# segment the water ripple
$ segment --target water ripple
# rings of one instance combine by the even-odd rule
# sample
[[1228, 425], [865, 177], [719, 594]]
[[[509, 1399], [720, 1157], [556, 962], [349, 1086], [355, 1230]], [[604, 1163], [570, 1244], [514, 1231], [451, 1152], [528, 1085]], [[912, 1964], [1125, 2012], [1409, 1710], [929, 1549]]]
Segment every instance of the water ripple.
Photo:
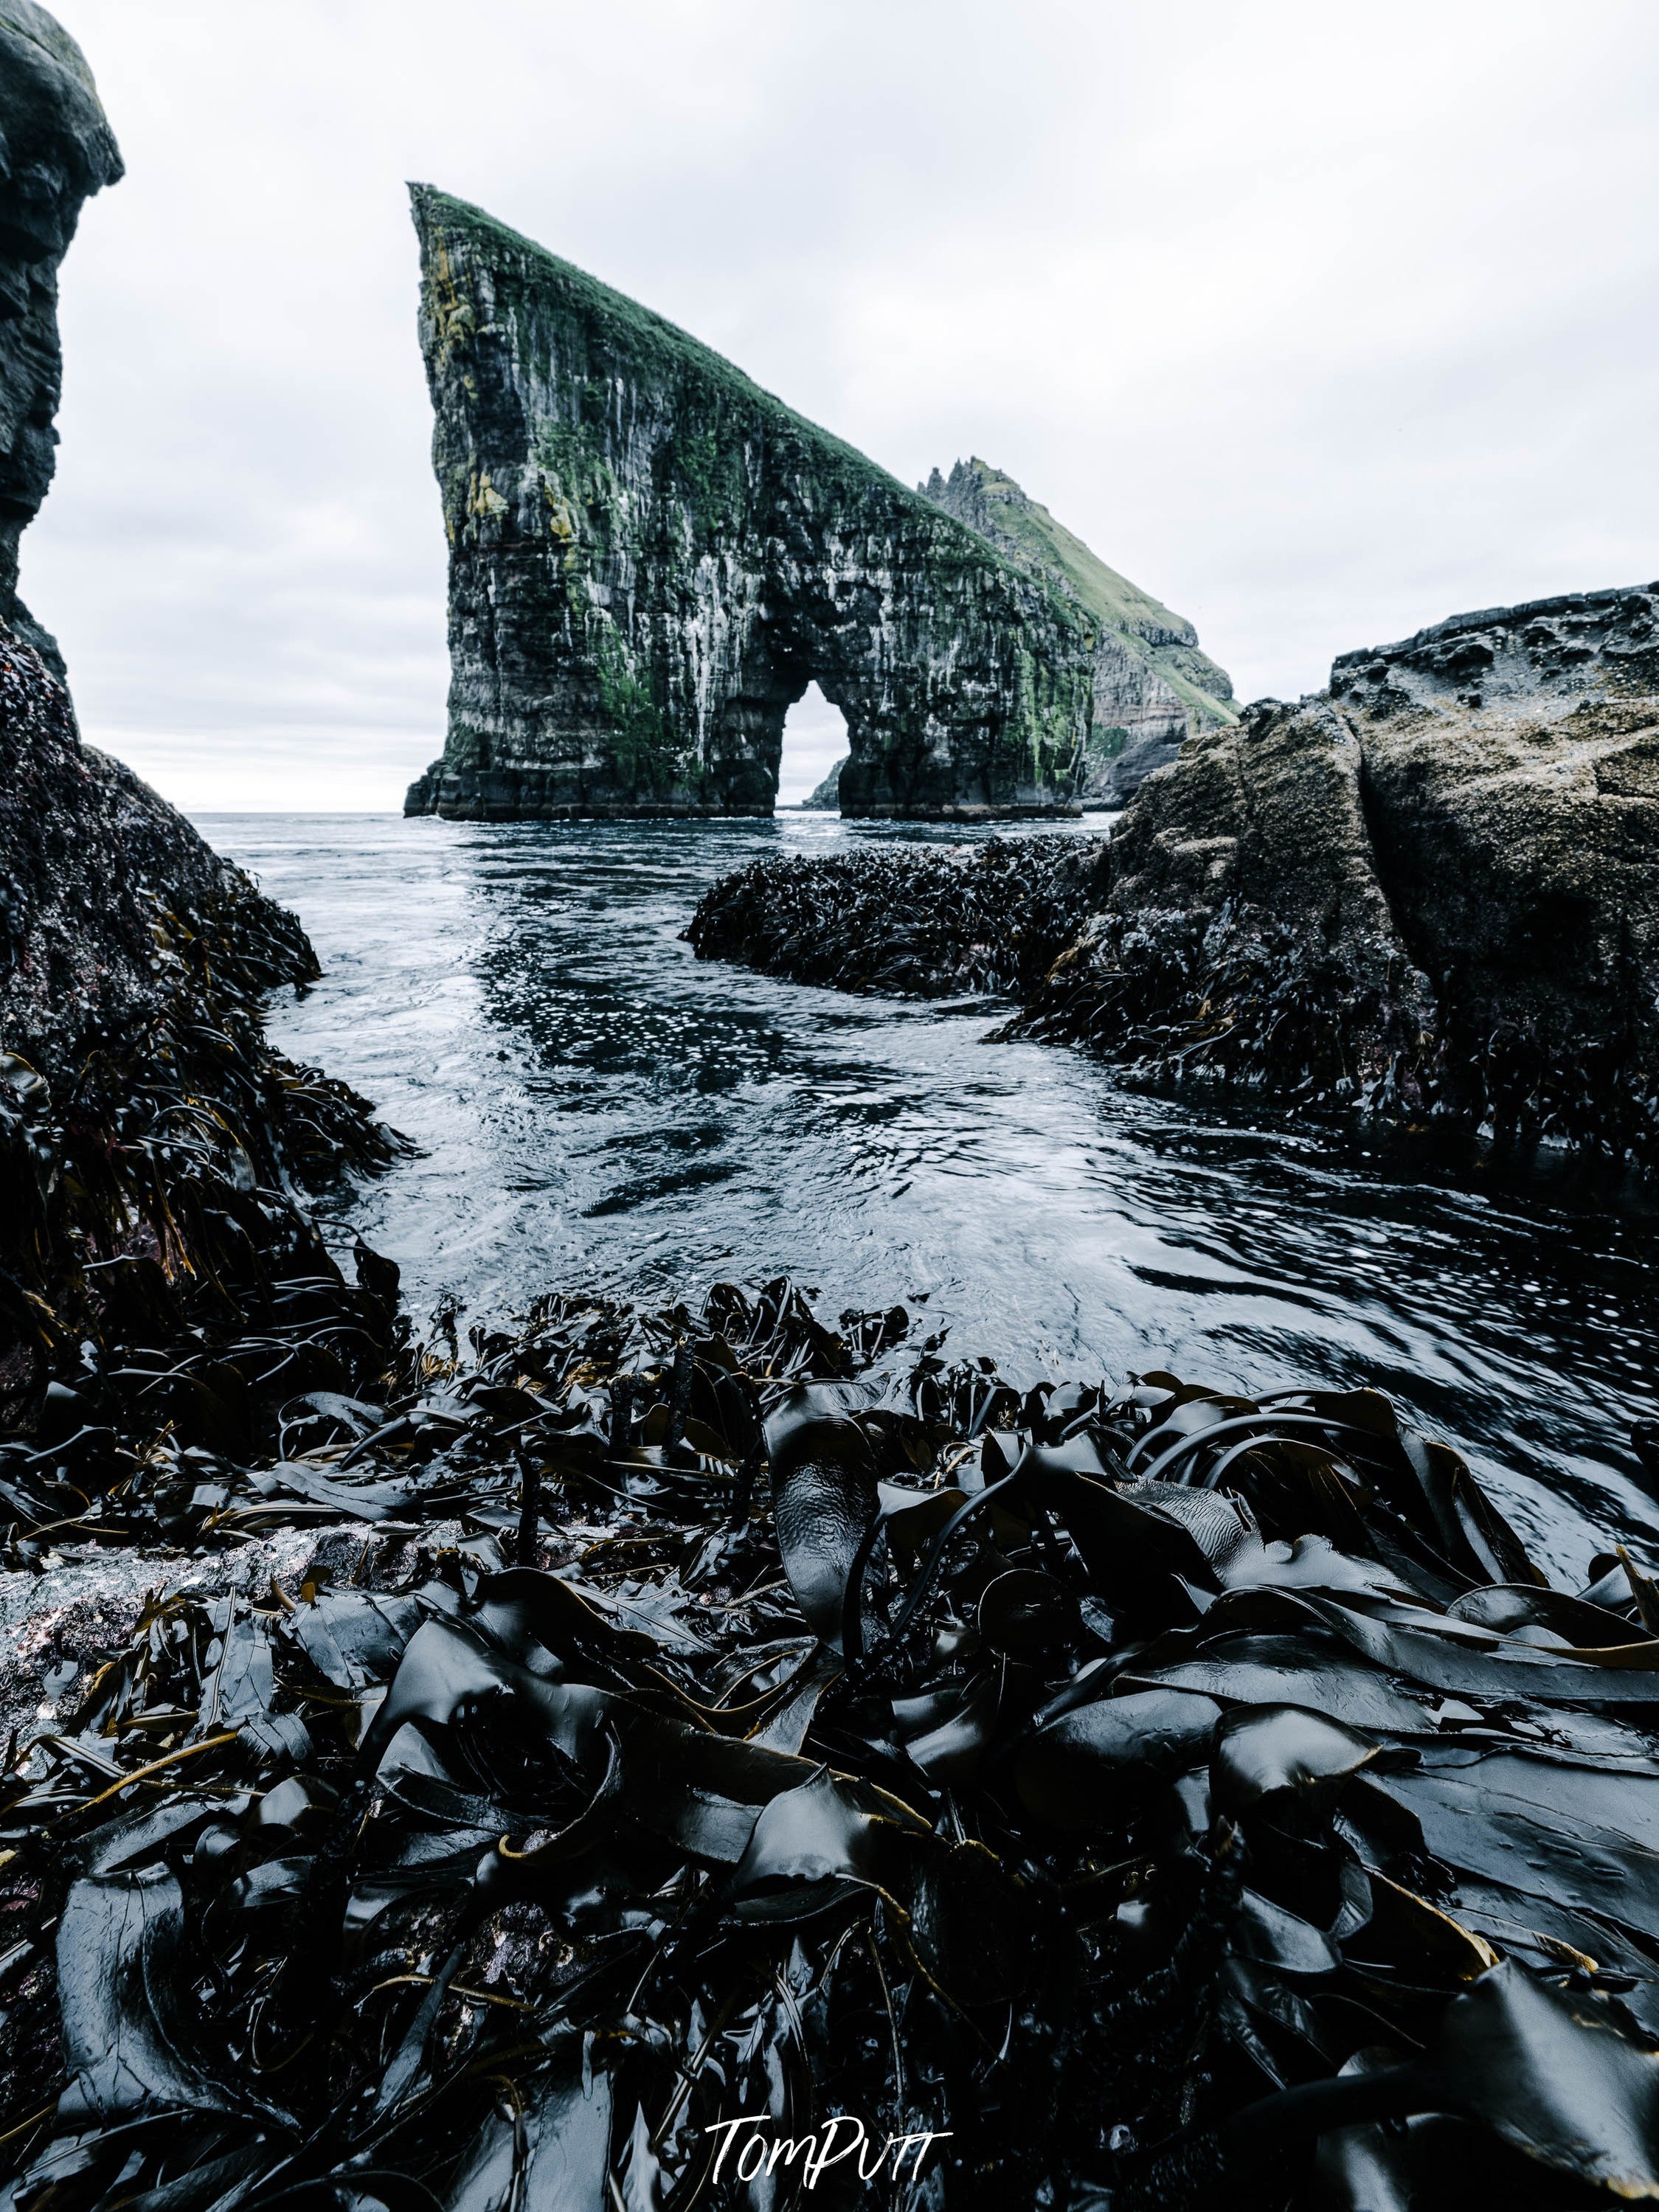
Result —
[[322, 984], [273, 1024], [284, 1048], [355, 1083], [422, 1146], [421, 1156], [363, 1193], [356, 1214], [365, 1235], [398, 1261], [416, 1308], [455, 1292], [477, 1314], [500, 1314], [557, 1285], [694, 1293], [716, 1277], [793, 1273], [836, 1307], [926, 1297], [957, 1351], [992, 1351], [1018, 1378], [1162, 1365], [1241, 1388], [1376, 1382], [1502, 1478], [1506, 1502], [1529, 1537], [1569, 1573], [1588, 1561], [1563, 1495], [1611, 1537], [1659, 1538], [1659, 1519], [1627, 1448], [1632, 1411], [1652, 1412], [1659, 1341], [1650, 1223], [1565, 1182], [1516, 1188], [1391, 1160], [1267, 1118], [1214, 1114], [1122, 1092], [1107, 1071], [1069, 1052], [986, 1041], [994, 1009], [846, 998], [696, 962], [678, 937], [702, 887], [750, 857], [902, 834], [811, 817], [724, 825], [465, 825], [374, 817], [211, 817], [203, 827], [301, 915], [328, 971]]

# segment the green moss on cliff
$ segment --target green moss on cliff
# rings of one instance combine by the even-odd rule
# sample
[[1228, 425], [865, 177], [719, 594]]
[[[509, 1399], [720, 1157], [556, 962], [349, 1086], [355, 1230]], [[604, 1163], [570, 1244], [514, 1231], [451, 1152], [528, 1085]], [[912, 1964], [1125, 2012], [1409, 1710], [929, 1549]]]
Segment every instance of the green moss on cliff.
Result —
[[424, 271], [422, 332], [434, 408], [434, 457], [451, 541], [451, 732], [444, 765], [429, 786], [443, 811], [513, 813], [651, 808], [765, 812], [775, 798], [784, 710], [811, 676], [844, 707], [853, 753], [842, 790], [851, 809], [886, 813], [1044, 811], [1069, 802], [1088, 726], [1092, 623], [1083, 607], [780, 401], [688, 334], [465, 203], [420, 185], [412, 189]]
[[965, 501], [954, 483], [949, 508], [981, 529], [1024, 565], [1054, 581], [1168, 684], [1200, 723], [1231, 723], [1238, 719], [1229, 676], [1199, 649], [1192, 624], [1109, 566], [1011, 477], [975, 456], [964, 465], [973, 480]]

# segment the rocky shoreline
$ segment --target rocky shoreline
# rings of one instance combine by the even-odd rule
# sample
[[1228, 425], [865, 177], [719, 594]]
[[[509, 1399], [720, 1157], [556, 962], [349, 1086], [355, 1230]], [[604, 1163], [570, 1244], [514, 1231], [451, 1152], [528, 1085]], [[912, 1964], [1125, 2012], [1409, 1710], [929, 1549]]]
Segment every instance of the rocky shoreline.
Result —
[[[1087, 1046], [1145, 1084], [1202, 1084], [1408, 1127], [1435, 1122], [1521, 1145], [1552, 1144], [1653, 1169], [1659, 1152], [1659, 586], [1593, 592], [1454, 618], [1400, 644], [1340, 659], [1327, 692], [1291, 705], [1261, 701], [1235, 725], [1203, 730], [1139, 787], [1110, 840], [1083, 868], [1095, 886], [1089, 918], [1039, 981], [1008, 975], [1023, 1034]], [[856, 940], [856, 975], [927, 994], [955, 988], [950, 901], [932, 855], [883, 849], [830, 862], [797, 862], [716, 886], [690, 932], [698, 951], [814, 981], [841, 981], [822, 947]], [[1064, 915], [1034, 874], [1028, 913], [1004, 912], [998, 927], [1040, 944]], [[811, 932], [791, 926], [804, 903], [812, 908]], [[917, 948], [942, 947], [932, 975]]]
[[[393, 1268], [338, 1225], [352, 1186], [401, 1148], [362, 1098], [271, 1048], [264, 1007], [319, 972], [304, 931], [132, 775], [82, 743], [54, 648], [15, 600], [16, 533], [46, 489], [58, 366], [51, 289], [81, 200], [120, 167], [79, 50], [30, 0], [3, 0], [0, 368], [12, 501], [0, 565], [0, 2212], [787, 2212], [822, 2177], [828, 2205], [865, 2201], [848, 2165], [805, 2173], [835, 2124], [918, 2153], [893, 2205], [1097, 2212], [1335, 2212], [1501, 2202], [1541, 2212], [1659, 2197], [1659, 1589], [1644, 1563], [1586, 1526], [1584, 1586], [1554, 1588], [1464, 1461], [1373, 1391], [1291, 1388], [1252, 1400], [1159, 1370], [1017, 1389], [980, 1347], [957, 1357], [903, 1309], [824, 1316], [785, 1279], [661, 1309], [552, 1291], [507, 1327], [411, 1328]], [[763, 865], [718, 887], [691, 923], [696, 948], [846, 989], [1018, 994], [1036, 1033], [1091, 1042], [1150, 1075], [1195, 1074], [1407, 1115], [1445, 1110], [1649, 1159], [1654, 1127], [1654, 593], [1630, 591], [1468, 617], [1337, 666], [1329, 696], [1202, 731], [1141, 787], [1119, 835]]]
[[1042, 836], [1018, 842], [994, 839], [979, 848], [884, 848], [808, 860], [762, 860], [721, 881], [700, 901], [684, 935], [700, 957], [729, 957], [797, 982], [930, 998], [1027, 992], [1036, 988], [1077, 935], [1104, 883], [1105, 848], [1098, 841]]

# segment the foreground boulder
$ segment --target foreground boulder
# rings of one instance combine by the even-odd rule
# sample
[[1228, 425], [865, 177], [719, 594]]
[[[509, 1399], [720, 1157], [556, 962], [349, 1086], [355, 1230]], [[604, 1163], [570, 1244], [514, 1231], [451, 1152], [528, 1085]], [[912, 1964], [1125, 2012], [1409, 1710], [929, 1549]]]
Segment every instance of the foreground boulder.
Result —
[[1103, 907], [1036, 997], [1029, 1019], [1044, 1035], [1083, 1040], [1151, 1073], [1243, 1078], [1290, 1095], [1406, 1115], [1451, 1115], [1506, 1136], [1560, 1140], [1653, 1162], [1659, 1148], [1659, 586], [1576, 595], [1452, 618], [1396, 645], [1341, 657], [1326, 695], [1292, 705], [1259, 702], [1236, 730], [1204, 732], [1140, 789], [1112, 843], [1112, 887]]

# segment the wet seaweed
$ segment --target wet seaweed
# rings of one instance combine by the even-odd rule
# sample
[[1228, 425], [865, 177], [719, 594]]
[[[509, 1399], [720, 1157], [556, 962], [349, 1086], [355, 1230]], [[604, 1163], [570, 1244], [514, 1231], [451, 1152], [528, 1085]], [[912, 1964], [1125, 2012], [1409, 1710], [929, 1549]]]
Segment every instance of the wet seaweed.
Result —
[[723, 879], [704, 895], [684, 935], [700, 957], [729, 959], [795, 981], [856, 991], [934, 998], [1031, 991], [1073, 939], [1104, 890], [1104, 841], [1049, 836], [990, 840], [977, 847], [896, 850], [882, 845], [820, 859], [761, 860]]
[[[1659, 2191], [1659, 1592], [1625, 1554], [1600, 1557], [1583, 1590], [1553, 1589], [1455, 1452], [1408, 1429], [1377, 1393], [1294, 1390], [1254, 1401], [1152, 1374], [1016, 1391], [988, 1359], [953, 1360], [901, 1310], [823, 1321], [786, 1282], [661, 1311], [552, 1297], [513, 1328], [402, 1343], [380, 1393], [301, 1392], [283, 1408], [279, 1458], [217, 1462], [186, 1503], [162, 1460], [139, 1474], [207, 1545], [312, 1516], [362, 1535], [262, 1595], [162, 1595], [14, 1771], [0, 1814], [11, 2106], [1, 2121], [18, 2212], [100, 2206], [780, 2207], [799, 2199], [1071, 2206], [1585, 2204]], [[810, 2166], [836, 2117], [884, 2162]]]
[[263, 1031], [262, 1000], [274, 976], [292, 975], [297, 943], [315, 970], [298, 925], [264, 902], [228, 915], [176, 914], [150, 900], [154, 1004], [143, 1020], [88, 1025], [52, 1082], [17, 1054], [0, 1054], [0, 1547], [15, 1565], [50, 1536], [122, 1542], [174, 1540], [173, 1497], [210, 1478], [216, 1454], [252, 1455], [280, 1443], [283, 1405], [309, 1389], [352, 1392], [386, 1375], [398, 1332], [397, 1271], [346, 1233], [328, 1233], [318, 1202], [408, 1149], [349, 1088], [274, 1052]]

